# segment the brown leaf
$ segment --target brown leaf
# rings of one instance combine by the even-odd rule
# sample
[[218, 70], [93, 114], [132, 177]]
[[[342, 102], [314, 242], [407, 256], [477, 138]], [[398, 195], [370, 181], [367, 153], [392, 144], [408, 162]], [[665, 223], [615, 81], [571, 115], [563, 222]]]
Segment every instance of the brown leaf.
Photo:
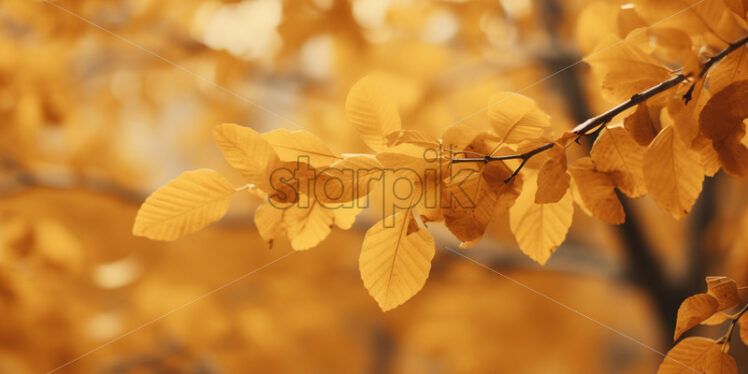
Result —
[[722, 311], [723, 310], [737, 306], [740, 301], [736, 282], [731, 278], [723, 276], [708, 276], [706, 279], [708, 289], [707, 293], [715, 298], [719, 302], [718, 310]]
[[641, 145], [647, 146], [655, 138], [657, 131], [653, 122], [650, 117], [649, 110], [646, 103], [638, 104], [636, 111], [632, 114], [624, 119], [624, 126], [630, 133], [633, 138]]
[[565, 148], [559, 144], [555, 144], [548, 152], [549, 159], [542, 166], [538, 173], [537, 183], [538, 187], [535, 197], [535, 202], [540, 204], [557, 202], [566, 194], [569, 188], [570, 176], [566, 171], [567, 167], [567, 162]]
[[708, 138], [712, 140], [714, 149], [718, 152], [722, 166], [728, 173], [739, 176], [748, 174], [748, 149], [740, 142], [745, 134], [745, 126], [744, 119], [748, 117], [748, 106], [745, 101], [748, 96], [748, 80], [734, 82], [715, 94], [708, 102], [702, 111], [699, 118], [700, 130]]
[[689, 297], [682, 302], [677, 313], [677, 320], [674, 335], [674, 340], [676, 340], [686, 331], [696, 326], [707, 319], [712, 315], [718, 311], [719, 302], [711, 295], [702, 293]]

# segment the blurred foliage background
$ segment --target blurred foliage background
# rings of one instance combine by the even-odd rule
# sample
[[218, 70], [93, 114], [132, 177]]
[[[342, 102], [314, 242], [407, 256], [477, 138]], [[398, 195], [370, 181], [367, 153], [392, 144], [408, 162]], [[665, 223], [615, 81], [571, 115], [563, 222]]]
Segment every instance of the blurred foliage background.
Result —
[[[306, 128], [324, 139], [333, 151], [352, 154], [366, 149], [344, 117], [347, 90], [363, 75], [377, 71], [387, 78], [397, 98], [404, 127], [438, 135], [458, 120], [480, 127], [487, 125], [486, 112], [478, 112], [496, 91], [522, 91], [550, 114], [558, 134], [613, 105], [603, 101], [586, 65], [577, 63], [606, 33], [625, 33], [626, 11], [609, 20], [599, 15], [614, 14], [624, 1], [552, 0], [254, 0], [232, 1], [162, 0], [4, 0], [0, 5], [0, 373], [46, 372], [59, 367], [59, 373], [239, 373], [243, 372], [404, 373], [500, 372], [513, 373], [654, 373], [662, 357], [496, 274], [443, 250], [437, 252], [428, 284], [410, 303], [383, 314], [361, 285], [357, 255], [366, 228], [377, 219], [376, 212], [363, 213], [352, 231], [336, 231], [319, 246], [246, 275], [291, 250], [288, 242], [266, 249], [250, 218], [260, 199], [249, 194], [235, 199], [228, 216], [220, 224], [170, 244], [132, 237], [131, 228], [137, 207], [150, 192], [187, 169], [210, 167], [230, 176], [238, 186], [243, 179], [224, 162], [209, 133], [220, 122], [237, 122], [261, 131]], [[708, 180], [693, 213], [679, 223], [647, 198], [627, 201], [628, 223], [617, 228], [579, 214], [566, 241], [543, 269], [517, 251], [505, 216], [492, 225], [489, 238], [466, 254], [564, 304], [664, 352], [670, 344], [677, 305], [687, 296], [704, 289], [703, 275], [722, 274], [748, 285], [748, 198], [745, 181], [719, 175]], [[438, 248], [458, 244], [443, 227], [433, 226]], [[741, 368], [747, 368], [745, 347], [732, 348]]]

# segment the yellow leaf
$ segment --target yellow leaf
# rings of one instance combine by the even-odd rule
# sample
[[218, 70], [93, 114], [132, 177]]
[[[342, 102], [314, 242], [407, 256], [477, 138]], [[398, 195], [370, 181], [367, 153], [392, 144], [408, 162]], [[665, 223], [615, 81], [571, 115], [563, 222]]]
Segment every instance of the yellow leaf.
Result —
[[585, 207], [596, 217], [610, 224], [620, 224], [624, 222], [625, 218], [625, 213], [621, 204], [614, 190], [615, 186], [613, 182], [608, 175], [597, 171], [596, 166], [589, 157], [579, 159], [569, 168], [574, 180], [575, 185], [578, 189], [580, 197]]
[[220, 174], [211, 170], [198, 170], [184, 172], [178, 177], [158, 189], [145, 200], [137, 214], [133, 228], [133, 235], [142, 236], [155, 240], [164, 240], [169, 241], [199, 230], [223, 217], [227, 210], [232, 196], [235, 192], [234, 187]]
[[648, 145], [656, 137], [657, 132], [650, 116], [648, 107], [646, 103], [638, 104], [636, 111], [632, 114], [624, 119], [624, 127], [640, 145]]
[[657, 85], [670, 77], [670, 71], [664, 67], [655, 59], [644, 52], [630, 40], [622, 40], [614, 35], [608, 35], [599, 45], [585, 60], [591, 67], [596, 76], [602, 81], [602, 94], [604, 99], [611, 102], [621, 102], [629, 99], [635, 94]]
[[710, 91], [715, 93], [720, 91], [729, 85], [734, 82], [748, 79], [748, 48], [742, 46], [735, 51], [729, 54], [716, 65], [710, 69], [708, 77]]
[[674, 335], [674, 340], [677, 340], [681, 334], [706, 320], [711, 316], [718, 311], [719, 302], [711, 295], [702, 293], [691, 296], [683, 301], [678, 309], [676, 325]]
[[707, 366], [706, 362], [709, 351], [715, 349], [719, 350], [722, 346], [714, 340], [700, 337], [689, 337], [680, 342], [668, 352], [665, 358], [658, 369], [657, 374], [693, 374], [694, 372], [703, 373]]
[[748, 0], [724, 0], [725, 5], [732, 11], [741, 18], [745, 19], [748, 11]]
[[526, 186], [510, 210], [510, 228], [515, 237], [520, 248], [527, 255], [540, 264], [544, 264], [565, 238], [572, 221], [573, 213], [573, 200], [569, 192], [562, 199], [555, 203], [545, 204], [536, 204], [534, 200], [537, 183], [534, 178], [527, 181]]
[[254, 221], [260, 235], [265, 242], [267, 242], [269, 247], [272, 248], [274, 240], [285, 234], [285, 229], [283, 221], [284, 214], [286, 210], [273, 206], [270, 202], [258, 206], [254, 215]]
[[647, 193], [642, 168], [642, 155], [644, 151], [644, 147], [637, 143], [627, 130], [622, 127], [609, 127], [604, 129], [595, 142], [590, 153], [596, 169], [602, 172], [609, 173], [616, 186], [626, 195], [633, 198], [642, 196]]
[[364, 142], [372, 149], [378, 152], [384, 150], [387, 144], [386, 136], [401, 129], [401, 123], [396, 102], [390, 94], [384, 91], [384, 87], [376, 76], [366, 76], [358, 81], [349, 91], [346, 101], [346, 110], [349, 120], [357, 129]]
[[[453, 174], [445, 179], [444, 196], [446, 206], [443, 212], [447, 228], [463, 243], [474, 242], [482, 237], [487, 226], [496, 214], [509, 209], [519, 194], [522, 188], [522, 181], [519, 175], [507, 183], [503, 182], [513, 172], [502, 162], [494, 162], [479, 166], [479, 170], [473, 169], [474, 165], [459, 164], [453, 165]], [[460, 246], [464, 248], [467, 244]]]
[[704, 174], [699, 155], [684, 144], [680, 137], [676, 134], [673, 126], [669, 126], [661, 131], [647, 149], [644, 155], [643, 167], [645, 183], [650, 196], [662, 207], [668, 211], [677, 219], [682, 219], [691, 209], [701, 191]]
[[225, 158], [232, 167], [242, 172], [249, 182], [268, 192], [272, 191], [269, 182], [269, 176], [279, 163], [278, 157], [270, 144], [265, 141], [254, 129], [233, 124], [222, 124], [215, 127], [213, 131], [214, 140], [222, 152]]
[[567, 172], [567, 162], [565, 148], [559, 144], [556, 144], [547, 152], [549, 157], [538, 172], [537, 185], [537, 191], [535, 197], [535, 202], [540, 204], [547, 203], [554, 203], [561, 199], [568, 191], [571, 178]]
[[544, 131], [550, 126], [550, 119], [548, 115], [538, 108], [537, 104], [531, 99], [521, 95], [511, 92], [502, 92], [493, 96], [489, 101], [488, 115], [491, 121], [491, 125], [503, 143], [512, 144], [516, 144], [524, 140], [537, 138], [543, 135]]
[[739, 324], [740, 329], [739, 334], [741, 339], [744, 344], [748, 344], [748, 312], [747, 314], [742, 315], [738, 322]]
[[325, 206], [333, 208], [344, 203], [347, 203], [364, 196], [368, 195], [378, 181], [382, 179], [383, 167], [375, 157], [371, 155], [351, 155], [331, 165], [329, 168], [322, 170], [315, 180], [315, 188], [314, 190], [315, 198]]
[[354, 205], [356, 206], [349, 207], [343, 206], [332, 210], [333, 216], [333, 221], [336, 226], [342, 229], [346, 230], [351, 228], [355, 222], [357, 216], [361, 211], [360, 205]]
[[[302, 207], [298, 203], [291, 206], [287, 209], [283, 217], [285, 223], [288, 236], [291, 241], [291, 246], [296, 250], [307, 250], [317, 245], [329, 235], [333, 222], [333, 211], [325, 208], [313, 199], [309, 199], [309, 207]], [[304, 201], [307, 196], [301, 196], [300, 201]]]
[[410, 130], [401, 130], [398, 132], [393, 132], [387, 136], [388, 144], [386, 144], [390, 147], [396, 146], [400, 144], [411, 144], [427, 148], [438, 149], [440, 148], [440, 144], [439, 140], [431, 136], [418, 131]]
[[416, 294], [424, 285], [429, 273], [432, 259], [435, 252], [435, 241], [428, 231], [417, 226], [411, 211], [407, 210], [396, 214], [389, 219], [391, 225], [385, 227], [386, 219], [378, 222], [366, 232], [362, 247], [359, 264], [362, 280], [369, 293], [377, 302], [383, 311], [388, 311], [398, 306]]
[[748, 118], [748, 107], [745, 103], [745, 99], [748, 95], [748, 79], [732, 83], [711, 97], [700, 114], [699, 121], [699, 128], [706, 137], [712, 140], [712, 145], [719, 155], [720, 161], [724, 170], [731, 174], [739, 176], [748, 174], [748, 148], [741, 142], [746, 132], [744, 119]]
[[718, 346], [719, 347], [713, 347], [707, 351], [706, 361], [704, 369], [707, 374], [738, 374], [737, 365], [733, 357], [732, 357]]
[[738, 305], [740, 301], [740, 299], [736, 282], [731, 278], [723, 276], [708, 276], [706, 279], [708, 289], [707, 293], [715, 298], [719, 302], [718, 309], [720, 311], [734, 307]]
[[290, 131], [283, 129], [277, 129], [261, 135], [273, 148], [282, 162], [297, 162], [308, 163], [314, 168], [323, 168], [328, 166], [339, 159], [327, 146], [324, 142], [310, 132], [304, 130]]

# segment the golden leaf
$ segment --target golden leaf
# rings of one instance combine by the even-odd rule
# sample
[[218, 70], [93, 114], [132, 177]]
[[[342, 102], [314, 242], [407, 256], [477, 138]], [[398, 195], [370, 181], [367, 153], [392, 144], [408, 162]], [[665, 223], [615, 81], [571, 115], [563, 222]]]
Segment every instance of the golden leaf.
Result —
[[521, 95], [511, 92], [502, 92], [491, 97], [489, 101], [488, 113], [492, 127], [503, 143], [512, 144], [516, 144], [524, 140], [536, 138], [542, 136], [544, 132], [550, 125], [550, 119], [548, 115], [538, 108], [537, 104], [531, 99]]
[[614, 35], [608, 35], [599, 45], [585, 60], [591, 67], [596, 76], [602, 81], [602, 95], [605, 100], [613, 102], [619, 102], [627, 100], [636, 94], [654, 86], [669, 78], [671, 74], [669, 70], [661, 65], [658, 61], [644, 52], [631, 40], [622, 40]]
[[[324, 208], [321, 204], [310, 198], [308, 202], [309, 207], [302, 207], [298, 203], [291, 206], [287, 209], [283, 217], [288, 235], [291, 240], [291, 246], [296, 250], [307, 250], [317, 245], [329, 235], [333, 222], [333, 210]], [[308, 196], [302, 195], [300, 201], [306, 200]]]
[[313, 134], [305, 130], [289, 131], [285, 129], [277, 129], [261, 135], [273, 148], [282, 162], [300, 162], [304, 163], [308, 162], [313, 168], [323, 168], [328, 166], [339, 159], [327, 146], [324, 142]]
[[350, 155], [324, 169], [318, 174], [315, 180], [315, 197], [320, 202], [327, 207], [336, 207], [331, 205], [347, 203], [364, 196], [368, 195], [378, 181], [382, 179], [383, 167], [373, 155]]
[[659, 367], [657, 374], [693, 374], [695, 371], [701, 373], [705, 371], [708, 352], [713, 349], [719, 350], [722, 346], [714, 340], [700, 337], [690, 337], [684, 339], [668, 352], [665, 358]]
[[731, 174], [739, 176], [748, 174], [748, 149], [741, 141], [746, 133], [744, 119], [748, 117], [748, 106], [744, 103], [748, 95], [748, 80], [742, 81], [734, 82], [712, 96], [702, 111], [699, 118], [699, 128], [706, 137], [712, 140], [713, 147], [719, 155], [720, 161], [724, 170]]
[[708, 276], [706, 279], [708, 289], [707, 293], [715, 298], [719, 302], [718, 309], [720, 311], [734, 307], [739, 304], [740, 300], [738, 293], [737, 283], [731, 278], [723, 276]]
[[641, 145], [645, 146], [651, 143], [651, 142], [656, 136], [657, 132], [650, 116], [648, 107], [646, 103], [638, 104], [636, 111], [632, 114], [624, 119], [624, 126], [635, 140]]
[[645, 148], [637, 143], [627, 130], [622, 127], [609, 127], [604, 129], [595, 142], [590, 153], [596, 169], [600, 171], [609, 173], [616, 186], [625, 194], [630, 197], [640, 197], [647, 193], [642, 168], [642, 155]]
[[[503, 182], [513, 172], [502, 162], [493, 162], [485, 165], [481, 165], [479, 170], [474, 170], [471, 166], [457, 164], [453, 169], [453, 174], [445, 180], [443, 199], [448, 203], [443, 212], [447, 228], [463, 243], [474, 242], [482, 237], [486, 228], [495, 215], [499, 212], [508, 210], [512, 205], [522, 189], [522, 181], [519, 175], [507, 183]], [[467, 245], [460, 244], [463, 248]]]
[[625, 218], [625, 213], [617, 195], [614, 193], [615, 185], [609, 175], [596, 171], [596, 164], [588, 157], [578, 159], [569, 169], [574, 179], [574, 182], [579, 191], [580, 198], [583, 202], [585, 208], [589, 210], [594, 216], [610, 224], [620, 224], [624, 222]]
[[435, 253], [435, 241], [428, 231], [417, 226], [411, 211], [407, 210], [396, 214], [389, 218], [391, 226], [385, 228], [386, 219], [378, 222], [366, 232], [362, 246], [359, 264], [362, 280], [369, 293], [377, 302], [383, 311], [388, 311], [398, 306], [416, 294], [424, 285], [429, 273], [432, 259]]
[[350, 122], [354, 124], [364, 142], [372, 149], [378, 152], [384, 150], [387, 144], [386, 136], [401, 129], [401, 124], [397, 104], [391, 95], [384, 91], [384, 87], [375, 76], [370, 75], [360, 79], [349, 91], [346, 101], [346, 111]]
[[647, 149], [644, 155], [643, 169], [646, 186], [650, 196], [662, 207], [668, 211], [677, 219], [682, 219], [691, 209], [701, 191], [704, 174], [699, 155], [684, 144], [680, 137], [676, 134], [673, 126], [669, 126], [661, 131]]
[[568, 191], [571, 178], [567, 172], [567, 162], [565, 148], [559, 144], [556, 144], [547, 152], [549, 157], [538, 172], [537, 185], [537, 191], [535, 197], [535, 202], [540, 204], [547, 203], [554, 203], [561, 199]]
[[719, 302], [711, 295], [702, 293], [691, 296], [685, 299], [681, 304], [678, 310], [675, 330], [674, 335], [674, 340], [677, 340], [681, 334], [706, 320], [711, 316], [718, 311]]
[[748, 48], [742, 46], [732, 53], [723, 58], [718, 64], [709, 70], [708, 78], [710, 91], [716, 93], [722, 90], [729, 85], [734, 82], [748, 79]]
[[183, 173], [175, 179], [158, 189], [145, 200], [137, 214], [133, 228], [133, 234], [155, 240], [164, 240], [169, 241], [199, 230], [223, 217], [227, 210], [232, 196], [235, 192], [234, 188], [225, 178], [215, 171], [202, 169], [204, 170], [188, 171]]
[[265, 242], [267, 242], [269, 247], [272, 248], [275, 239], [279, 238], [285, 234], [285, 227], [283, 221], [284, 214], [286, 210], [272, 205], [272, 204], [268, 202], [261, 205], [256, 209], [254, 216], [254, 221], [260, 235]]
[[738, 321], [740, 329], [739, 334], [741, 339], [744, 344], [748, 344], [748, 314], [743, 314]]
[[706, 360], [704, 369], [707, 374], [738, 374], [737, 364], [732, 356], [722, 350], [720, 346], [716, 347], [713, 347], [707, 351]]
[[265, 141], [254, 129], [233, 124], [221, 124], [214, 128], [213, 133], [214, 139], [228, 163], [234, 168], [242, 172], [249, 182], [268, 192], [272, 191], [269, 182], [269, 176], [279, 163], [278, 157], [270, 144]]
[[569, 192], [556, 203], [544, 204], [534, 203], [537, 183], [533, 178], [528, 180], [525, 187], [510, 210], [510, 227], [521, 250], [535, 261], [543, 266], [550, 256], [563, 241], [572, 222], [573, 212], [573, 200]]

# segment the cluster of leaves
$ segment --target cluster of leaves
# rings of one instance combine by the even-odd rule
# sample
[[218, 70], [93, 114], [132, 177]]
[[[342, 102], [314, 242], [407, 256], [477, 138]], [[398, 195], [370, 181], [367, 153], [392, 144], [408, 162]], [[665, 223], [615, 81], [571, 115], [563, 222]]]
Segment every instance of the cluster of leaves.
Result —
[[740, 327], [740, 338], [744, 343], [748, 343], [748, 317], [745, 313], [748, 308], [748, 304], [734, 315], [726, 313], [740, 304], [739, 289], [734, 279], [722, 276], [706, 277], [708, 289], [706, 293], [701, 293], [691, 296], [684, 300], [678, 311], [677, 320], [674, 336], [676, 342], [683, 333], [700, 324], [711, 325], [718, 325], [729, 321], [729, 328], [725, 335], [717, 340], [700, 337], [689, 337], [682, 340], [669, 352], [660, 366], [658, 374], [666, 374], [685, 373], [693, 371], [703, 372], [711, 374], [734, 374], [738, 373], [736, 362], [728, 353], [731, 337], [737, 323]]
[[[365, 286], [384, 311], [398, 306], [421, 289], [428, 276], [436, 244], [424, 224], [443, 221], [465, 249], [479, 243], [492, 219], [508, 212], [511, 229], [522, 252], [543, 265], [566, 237], [576, 207], [610, 224], [620, 224], [626, 219], [615, 189], [631, 198], [648, 195], [677, 219], [685, 217], [699, 196], [704, 177], [714, 175], [720, 168], [738, 177], [748, 173], [748, 150], [744, 141], [748, 86], [745, 51], [745, 12], [731, 3], [708, 1], [690, 8], [682, 21], [650, 28], [633, 28], [623, 40], [614, 35], [604, 39], [586, 60], [601, 81], [603, 97], [611, 101], [623, 101], [622, 121], [610, 123], [615, 118], [597, 117], [566, 133], [550, 138], [550, 119], [530, 98], [504, 91], [491, 98], [487, 107], [491, 128], [485, 132], [460, 123], [446, 129], [440, 139], [402, 128], [396, 102], [376, 75], [364, 77], [350, 89], [346, 105], [348, 119], [375, 154], [336, 155], [311, 132], [280, 129], [261, 134], [249, 128], [226, 123], [215, 128], [214, 137], [229, 164], [243, 173], [250, 184], [236, 189], [217, 172], [206, 170], [187, 172], [149, 196], [135, 220], [134, 234], [160, 240], [173, 240], [222, 218], [234, 193], [246, 188], [268, 200], [256, 211], [255, 224], [268, 243], [286, 234], [297, 251], [312, 248], [328, 236], [332, 227], [350, 228], [360, 209], [353, 202], [367, 197], [377, 183], [382, 192], [399, 196], [397, 180], [409, 179], [409, 202], [388, 213], [367, 232], [361, 249], [360, 270]], [[591, 132], [599, 134], [588, 157], [567, 161], [566, 150], [574, 140]], [[645, 0], [636, 6], [637, 15], [667, 13], [672, 6]], [[342, 169], [364, 176], [351, 183], [340, 182]], [[275, 170], [296, 169], [293, 178], [280, 180]], [[698, 55], [701, 50], [721, 51], [708, 60]], [[482, 155], [476, 162], [459, 162], [475, 154]], [[298, 171], [300, 158], [308, 159], [307, 168]], [[430, 150], [438, 150], [431, 159], [423, 156]], [[428, 205], [430, 195], [442, 203]], [[678, 62], [680, 71], [667, 67]], [[650, 89], [666, 83], [660, 91]], [[325, 190], [323, 198], [315, 191]]]

